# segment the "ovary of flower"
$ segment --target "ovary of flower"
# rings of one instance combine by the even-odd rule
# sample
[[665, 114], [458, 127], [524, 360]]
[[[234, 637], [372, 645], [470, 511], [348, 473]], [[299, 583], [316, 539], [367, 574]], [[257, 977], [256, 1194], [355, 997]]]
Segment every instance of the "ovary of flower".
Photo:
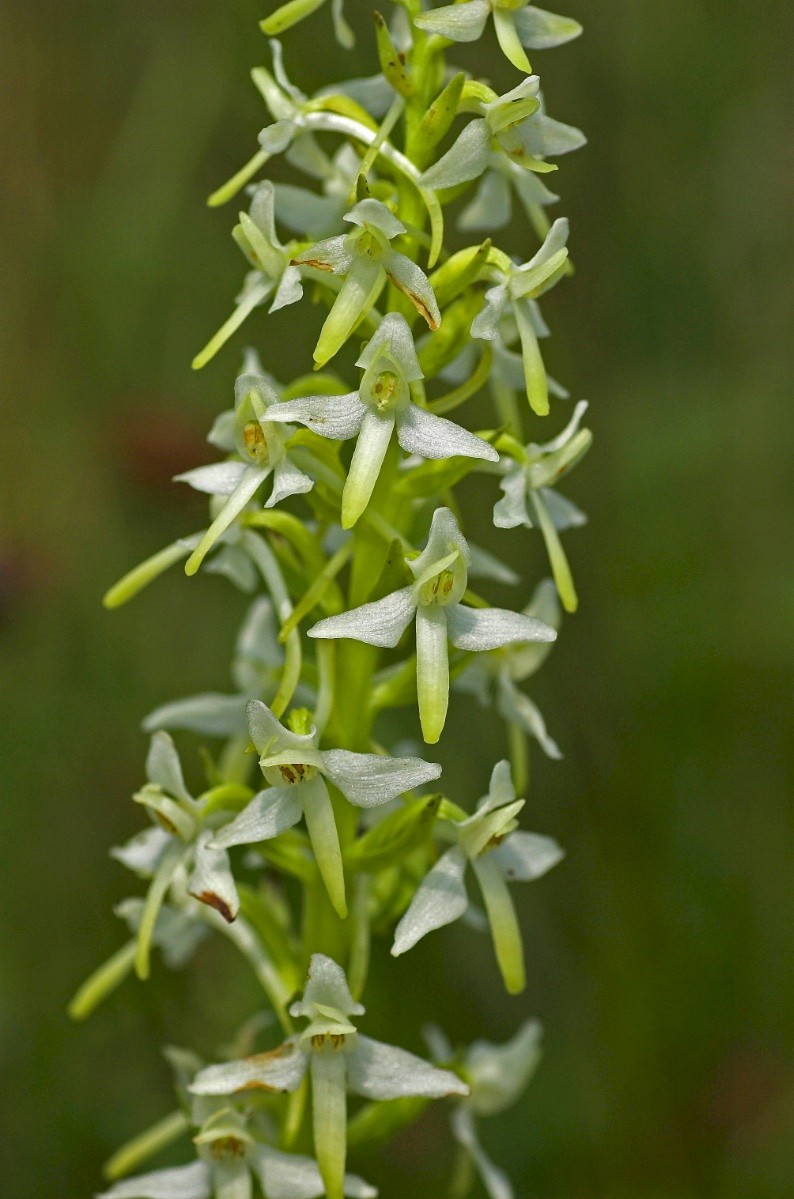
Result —
[[558, 169], [545, 160], [576, 150], [586, 142], [584, 136], [579, 130], [548, 117], [543, 110], [539, 76], [532, 75], [503, 96], [477, 102], [482, 115], [467, 124], [449, 150], [420, 176], [421, 186], [435, 190], [454, 187], [477, 178], [501, 158], [506, 166], [539, 173], [546, 173]]
[[[480, 655], [467, 666], [453, 685], [459, 690], [471, 692], [485, 708], [492, 706], [492, 689], [495, 693], [496, 707], [503, 718], [537, 740], [549, 758], [558, 759], [562, 757], [560, 749], [547, 731], [543, 715], [533, 701], [515, 685], [527, 679], [539, 669], [551, 649], [551, 643], [535, 643], [526, 645], [514, 645]], [[560, 607], [556, 585], [548, 578], [539, 584], [530, 602], [523, 610], [526, 615], [535, 617], [556, 630], [560, 622]]]
[[318, 242], [292, 259], [294, 264], [344, 277], [344, 282], [323, 325], [314, 354], [315, 365], [321, 366], [336, 354], [361, 319], [373, 306], [387, 278], [408, 297], [433, 331], [438, 328], [441, 318], [433, 291], [424, 272], [405, 255], [391, 248], [390, 240], [406, 232], [405, 227], [385, 204], [371, 197], [357, 202], [343, 218], [356, 227], [352, 232]]
[[497, 340], [500, 336], [500, 326], [506, 314], [512, 312], [520, 338], [527, 396], [533, 410], [539, 415], [547, 415], [549, 410], [548, 384], [535, 330], [530, 303], [555, 285], [566, 270], [568, 253], [566, 244], [569, 231], [568, 219], [559, 218], [552, 225], [542, 246], [530, 261], [521, 265], [505, 263], [502, 273], [503, 281], [486, 292], [484, 306], [472, 323], [471, 330], [472, 336], [487, 340]]
[[543, 444], [529, 443], [517, 459], [510, 462], [499, 485], [504, 495], [494, 506], [494, 524], [501, 528], [528, 527], [539, 526], [545, 542], [556, 585], [565, 609], [571, 613], [577, 606], [577, 598], [569, 565], [558, 535], [560, 530], [585, 524], [586, 518], [578, 508], [550, 486], [574, 467], [588, 451], [592, 443], [592, 435], [588, 429], [580, 429], [579, 425], [588, 405], [585, 400], [576, 405], [569, 424], [557, 437]]
[[297, 1090], [308, 1070], [311, 1078], [315, 1152], [329, 1199], [342, 1199], [346, 1151], [346, 1091], [375, 1101], [411, 1096], [433, 1098], [468, 1095], [470, 1089], [457, 1075], [428, 1063], [410, 1053], [359, 1034], [350, 1017], [363, 1015], [365, 1009], [352, 998], [343, 969], [326, 955], [314, 954], [311, 959], [308, 981], [302, 1000], [291, 1005], [291, 1015], [308, 1019], [306, 1030], [270, 1053], [209, 1067], [199, 1072], [189, 1089], [196, 1095], [231, 1095], [246, 1091], [280, 1092]]
[[374, 603], [369, 603], [342, 614], [321, 620], [309, 630], [309, 637], [350, 638], [381, 647], [394, 648], [413, 619], [416, 623], [418, 708], [425, 742], [437, 743], [445, 724], [449, 690], [448, 640], [458, 649], [477, 652], [515, 643], [555, 640], [555, 631], [534, 618], [504, 609], [466, 607], [460, 602], [466, 590], [470, 556], [468, 546], [450, 509], [441, 507], [435, 510], [426, 547], [417, 559], [405, 559], [414, 576], [414, 583]]
[[382, 321], [356, 363], [364, 371], [359, 390], [342, 396], [310, 396], [283, 403], [272, 415], [279, 420], [299, 422], [323, 436], [335, 439], [358, 438], [343, 492], [341, 522], [344, 529], [352, 527], [366, 508], [379, 474], [393, 431], [401, 447], [407, 452], [428, 459], [441, 459], [459, 455], [498, 462], [498, 454], [487, 442], [450, 421], [434, 415], [412, 403], [409, 385], [423, 377], [408, 324], [402, 314], [390, 313]]
[[532, 69], [523, 48], [544, 49], [561, 45], [579, 36], [583, 28], [575, 20], [544, 11], [522, 0], [466, 0], [461, 4], [448, 5], [420, 14], [414, 18], [414, 24], [426, 32], [436, 34], [456, 42], [470, 42], [478, 40], [484, 31], [489, 15], [493, 16], [495, 30], [501, 49], [510, 62], [519, 70], [529, 73]]
[[429, 932], [453, 922], [462, 916], [469, 905], [464, 878], [469, 865], [473, 868], [484, 901], [497, 959], [507, 990], [511, 993], [519, 993], [525, 986], [523, 950], [515, 909], [507, 885], [507, 881], [529, 881], [540, 877], [561, 860], [564, 851], [549, 837], [517, 830], [516, 817], [526, 801], [516, 798], [508, 761], [501, 761], [494, 767], [488, 794], [480, 802], [475, 814], [459, 822], [450, 822], [443, 826], [455, 843], [438, 860], [422, 882], [396, 930], [391, 954], [398, 956], [408, 950]]
[[251, 700], [247, 709], [250, 736], [260, 755], [260, 766], [269, 787], [255, 796], [237, 818], [216, 833], [211, 844], [218, 850], [274, 838], [304, 818], [317, 863], [334, 907], [341, 917], [346, 914], [345, 886], [341, 850], [326, 779], [335, 786], [350, 803], [361, 808], [373, 808], [440, 776], [441, 766], [415, 758], [399, 758], [337, 750], [319, 750], [316, 729], [300, 734], [283, 726], [264, 703]]
[[235, 452], [235, 458], [195, 469], [176, 476], [177, 480], [187, 482], [195, 489], [215, 496], [226, 497], [217, 514], [186, 562], [185, 569], [190, 576], [197, 571], [208, 551], [236, 519], [266, 479], [273, 475], [272, 491], [264, 507], [272, 507], [288, 496], [305, 493], [312, 488], [314, 482], [291, 461], [286, 447], [293, 430], [283, 424], [269, 420], [269, 410], [280, 403], [277, 392], [250, 355], [242, 373], [236, 380], [234, 417], [230, 428], [223, 429], [229, 440], [215, 438], [215, 443]]

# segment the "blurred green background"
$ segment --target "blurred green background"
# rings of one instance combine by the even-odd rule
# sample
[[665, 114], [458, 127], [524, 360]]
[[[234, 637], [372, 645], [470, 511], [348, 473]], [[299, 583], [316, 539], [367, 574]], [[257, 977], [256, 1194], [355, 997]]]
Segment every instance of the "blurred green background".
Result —
[[[521, 1000], [502, 997], [488, 947], [455, 930], [424, 942], [409, 960], [379, 964], [370, 996], [370, 1031], [420, 1051], [419, 1023], [442, 1019], [454, 1037], [505, 1039], [527, 1013], [544, 1020], [547, 1054], [523, 1104], [482, 1132], [526, 1199], [783, 1199], [794, 1194], [794, 914], [790, 712], [794, 653], [792, 528], [794, 182], [791, 6], [775, 0], [761, 7], [734, 0], [571, 0], [559, 6], [586, 23], [584, 39], [538, 59], [552, 114], [586, 128], [590, 146], [562, 163], [554, 184], [572, 221], [576, 275], [548, 301], [551, 371], [590, 401], [596, 447], [566, 490], [590, 513], [591, 525], [567, 538], [582, 601], [533, 691], [566, 755], [559, 765], [534, 756], [529, 826], [558, 836], [569, 850], [564, 866], [523, 894], [530, 983]], [[208, 946], [188, 972], [122, 988], [83, 1026], [70, 1026], [63, 1009], [77, 983], [122, 937], [110, 906], [129, 890], [125, 873], [106, 853], [141, 825], [128, 796], [142, 779], [141, 717], [158, 701], [225, 684], [241, 598], [220, 578], [169, 576], [115, 615], [98, 606], [102, 590], [131, 564], [199, 523], [202, 502], [168, 480], [206, 457], [203, 438], [213, 413], [228, 405], [242, 338], [197, 377], [188, 361], [226, 314], [241, 277], [241, 258], [229, 238], [232, 210], [209, 211], [203, 197], [248, 157], [265, 116], [246, 71], [265, 56], [256, 0], [173, 0], [155, 5], [104, 0], [4, 0], [0, 66], [3, 123], [2, 506], [0, 513], [0, 651], [2, 655], [0, 942], [0, 1174], [3, 1199], [81, 1199], [100, 1187], [100, 1164], [118, 1144], [173, 1106], [161, 1043], [194, 1044], [208, 1055], [259, 1002], [251, 980], [222, 946]], [[383, 1156], [354, 1163], [390, 1196], [438, 1195], [450, 1154], [443, 1113], [434, 1112]], [[350, 60], [332, 43], [327, 10], [284, 39], [292, 75], [304, 87], [374, 67], [366, 34]], [[482, 738], [441, 743], [448, 779], [479, 795], [502, 745], [498, 725], [482, 724]], [[304, 368], [310, 343], [293, 333], [290, 311], [246, 327], [281, 378]], [[544, 567], [534, 536], [499, 534], [489, 544], [516, 556], [528, 590]], [[505, 80], [489, 39], [465, 59]], [[490, 513], [484, 496], [472, 523], [485, 537]], [[358, 0], [348, 14], [364, 30], [367, 6]]]

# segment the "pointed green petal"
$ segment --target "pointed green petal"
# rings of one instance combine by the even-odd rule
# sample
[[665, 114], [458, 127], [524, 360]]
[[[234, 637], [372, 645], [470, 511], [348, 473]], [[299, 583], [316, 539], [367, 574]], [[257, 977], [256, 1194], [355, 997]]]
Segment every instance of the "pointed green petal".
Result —
[[314, 361], [318, 368], [325, 365], [338, 351], [347, 340], [360, 320], [374, 303], [376, 295], [385, 280], [385, 273], [379, 264], [368, 260], [358, 259], [351, 267], [347, 276], [322, 327], [314, 354]]
[[326, 886], [331, 903], [341, 919], [347, 915], [342, 857], [332, 804], [324, 780], [317, 777], [299, 785], [301, 802], [307, 829], [320, 873]]
[[495, 29], [500, 46], [504, 54], [516, 69], [529, 75], [532, 71], [531, 66], [517, 33], [513, 11], [497, 7], [493, 11]]
[[449, 693], [449, 673], [446, 614], [442, 608], [433, 606], [422, 606], [417, 610], [416, 627], [417, 651], [417, 688], [420, 722], [425, 743], [432, 744], [438, 741], [445, 725]]
[[346, 1080], [345, 1055], [342, 1047], [333, 1048], [329, 1045], [311, 1053], [311, 1068], [314, 1146], [318, 1164], [323, 1178], [327, 1199], [343, 1199], [346, 1150]]
[[366, 508], [378, 478], [395, 423], [393, 415], [381, 415], [369, 410], [364, 413], [359, 434], [343, 492], [341, 522], [343, 529], [352, 528]]

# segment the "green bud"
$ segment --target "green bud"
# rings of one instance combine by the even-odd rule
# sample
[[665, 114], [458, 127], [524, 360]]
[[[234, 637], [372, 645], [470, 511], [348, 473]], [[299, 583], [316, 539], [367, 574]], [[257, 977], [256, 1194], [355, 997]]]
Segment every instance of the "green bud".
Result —
[[457, 114], [466, 79], [464, 72], [458, 72], [449, 82], [439, 94], [425, 113], [420, 123], [416, 141], [419, 153], [430, 150], [445, 136]]
[[397, 50], [392, 40], [386, 21], [380, 12], [374, 11], [377, 47], [382, 73], [397, 93], [408, 99], [413, 93], [413, 85], [407, 68], [405, 55]]
[[351, 846], [346, 856], [346, 865], [354, 870], [375, 872], [398, 864], [430, 837], [443, 797], [439, 794], [422, 798], [391, 814], [372, 827]]

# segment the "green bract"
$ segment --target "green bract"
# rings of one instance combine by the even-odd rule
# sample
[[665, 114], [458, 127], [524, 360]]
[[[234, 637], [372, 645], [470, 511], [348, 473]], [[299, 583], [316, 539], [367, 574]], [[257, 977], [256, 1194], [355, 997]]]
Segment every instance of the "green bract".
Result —
[[[346, 1169], [347, 1156], [404, 1128], [434, 1099], [446, 1101], [463, 1168], [476, 1171], [491, 1199], [512, 1199], [511, 1183], [479, 1143], [477, 1120], [496, 1115], [518, 1098], [538, 1060], [539, 1025], [528, 1020], [506, 1046], [480, 1041], [456, 1055], [440, 1032], [432, 1033], [433, 1064], [360, 1032], [370, 962], [390, 960], [422, 1023], [442, 1002], [424, 989], [403, 955], [428, 933], [458, 920], [490, 932], [497, 962], [489, 981], [515, 994], [525, 988], [518, 883], [542, 878], [564, 855], [552, 837], [519, 827], [529, 780], [529, 738], [554, 760], [563, 756], [523, 683], [540, 669], [577, 598], [559, 534], [586, 519], [555, 487], [590, 448], [584, 401], [567, 411], [568, 392], [546, 373], [538, 342], [550, 334], [538, 302], [570, 271], [567, 218], [549, 223], [545, 208], [559, 200], [542, 178], [585, 137], [549, 115], [525, 51], [562, 45], [580, 33], [578, 23], [517, 0], [468, 0], [422, 11], [418, 1], [374, 19], [379, 73], [302, 93], [286, 74], [280, 41], [270, 40], [270, 64], [251, 73], [271, 117], [250, 160], [209, 199], [213, 206], [244, 194], [233, 236], [249, 267], [233, 312], [193, 362], [203, 367], [246, 322], [247, 348], [230, 407], [219, 413], [207, 437], [218, 458], [177, 476], [208, 499], [209, 519], [136, 566], [108, 591], [104, 603], [118, 608], [178, 561], [189, 575], [222, 574], [249, 598], [233, 653], [231, 686], [161, 703], [142, 722], [151, 739], [144, 786], [133, 797], [149, 823], [112, 854], [143, 886], [115, 909], [128, 929], [125, 941], [78, 989], [69, 1012], [83, 1019], [131, 973], [149, 976], [153, 947], [165, 968], [183, 968], [208, 936], [225, 936], [251, 969], [266, 999], [267, 1017], [246, 1020], [220, 1061], [207, 1066], [187, 1050], [169, 1050], [181, 1105], [112, 1156], [104, 1199], [371, 1199], [375, 1189]], [[440, 765], [396, 748], [402, 737], [449, 738], [472, 742], [472, 797], [451, 796]], [[504, 54], [524, 75], [489, 84], [446, 61], [449, 46], [478, 39], [492, 18]], [[472, 695], [504, 721], [509, 757], [493, 767], [488, 792], [482, 766], [498, 757], [464, 698], [448, 720], [450, 691]], [[288, 31], [319, 8], [323, 0], [289, 0], [261, 22], [267, 35], [288, 35], [288, 55], [299, 56], [301, 34]], [[480, 507], [480, 542], [492, 522], [516, 548], [518, 572], [469, 538], [466, 517]], [[187, 1133], [194, 1152], [178, 1164], [141, 1173], [148, 1159]], [[526, 552], [539, 527], [554, 575], [533, 586]], [[523, 218], [519, 240], [503, 248], [494, 238], [515, 214]], [[341, 44], [353, 42], [338, 0], [331, 2]], [[297, 378], [284, 380], [285, 344], [301, 361]], [[514, 607], [494, 605], [492, 588], [507, 586]], [[279, 155], [279, 182], [260, 174]], [[551, 725], [565, 744], [564, 719], [557, 711]], [[444, 210], [471, 188], [450, 222]], [[414, 727], [396, 731], [396, 708]], [[206, 637], [225, 637], [209, 618]], [[360, 1097], [349, 1119], [347, 1093]]]

